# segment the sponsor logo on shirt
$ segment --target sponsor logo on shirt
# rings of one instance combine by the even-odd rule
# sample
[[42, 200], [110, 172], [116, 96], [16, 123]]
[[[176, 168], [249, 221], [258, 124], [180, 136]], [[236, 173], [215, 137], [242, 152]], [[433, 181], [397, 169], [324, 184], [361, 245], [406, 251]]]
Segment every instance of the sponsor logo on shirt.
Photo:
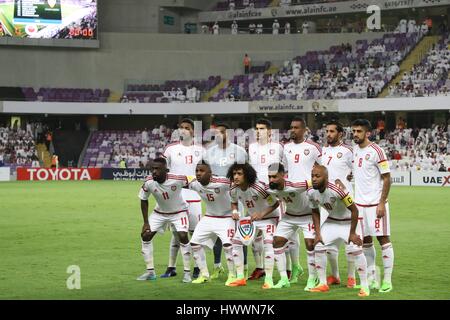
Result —
[[220, 189], [218, 188], [216, 188], [214, 189], [215, 193], [219, 194], [220, 193]]
[[343, 155], [340, 151], [337, 155], [337, 158], [341, 158]]
[[176, 191], [177, 187], [175, 186], [171, 186], [171, 189], [172, 191]]

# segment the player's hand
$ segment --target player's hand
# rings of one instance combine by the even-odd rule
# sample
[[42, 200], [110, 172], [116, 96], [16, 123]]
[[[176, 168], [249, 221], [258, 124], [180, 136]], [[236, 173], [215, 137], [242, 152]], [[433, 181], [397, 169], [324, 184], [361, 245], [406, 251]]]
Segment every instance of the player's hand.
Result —
[[381, 203], [381, 201], [378, 205], [376, 210], [377, 218], [381, 218], [385, 216], [386, 212], [386, 210], [385, 203]]
[[336, 185], [341, 189], [345, 191], [346, 191], [346, 188], [342, 181], [340, 179], [336, 179], [335, 182]]
[[353, 179], [353, 174], [351, 171], [347, 176], [347, 180], [350, 181], [354, 180]]
[[359, 246], [362, 246], [363, 245], [363, 241], [361, 240], [360, 236], [355, 233], [351, 233], [349, 236], [348, 243], [352, 242], [353, 243]]
[[239, 220], [240, 218], [240, 217], [239, 213], [232, 213], [232, 219], [235, 220]]
[[255, 213], [251, 215], [251, 221], [257, 221], [262, 219], [263, 217], [262, 213]]
[[150, 232], [150, 227], [149, 223], [144, 223], [142, 229], [141, 235], [142, 233], [142, 235], [147, 232]]
[[323, 244], [324, 246], [323, 238], [322, 240], [321, 234], [316, 232], [314, 241], [313, 246], [315, 247], [319, 242]]

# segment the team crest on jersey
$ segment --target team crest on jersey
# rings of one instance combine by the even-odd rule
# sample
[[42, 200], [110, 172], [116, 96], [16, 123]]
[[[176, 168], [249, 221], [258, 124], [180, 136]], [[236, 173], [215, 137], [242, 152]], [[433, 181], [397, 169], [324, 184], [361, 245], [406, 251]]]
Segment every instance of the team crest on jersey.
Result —
[[370, 159], [370, 154], [366, 154], [365, 159], [368, 160]]
[[159, 191], [156, 189], [154, 189], [153, 192], [156, 193]]
[[274, 155], [275, 154], [275, 150], [274, 149], [270, 149], [269, 152], [270, 155]]
[[304, 152], [305, 156], [308, 156], [310, 152], [310, 150], [309, 149], [305, 149]]
[[214, 189], [215, 193], [219, 194], [220, 193], [220, 189], [218, 188], [216, 188]]
[[171, 189], [172, 191], [176, 191], [177, 187], [176, 186], [172, 186]]
[[178, 156], [181, 156], [181, 152], [180, 153], [179, 151]]
[[255, 236], [256, 232], [255, 231], [256, 229], [249, 217], [239, 220], [237, 230], [244, 245], [249, 245], [252, 241]]
[[340, 151], [337, 155], [337, 158], [341, 158], [343, 155]]
[[290, 198], [291, 197], [295, 197], [295, 193], [291, 192], [293, 193], [289, 193]]
[[258, 200], [258, 196], [252, 196], [252, 198], [255, 202], [256, 201]]
[[330, 197], [330, 201], [333, 205], [337, 200], [337, 198], [335, 197]]
[[200, 154], [199, 151], [195, 151], [195, 156], [198, 157], [199, 157]]

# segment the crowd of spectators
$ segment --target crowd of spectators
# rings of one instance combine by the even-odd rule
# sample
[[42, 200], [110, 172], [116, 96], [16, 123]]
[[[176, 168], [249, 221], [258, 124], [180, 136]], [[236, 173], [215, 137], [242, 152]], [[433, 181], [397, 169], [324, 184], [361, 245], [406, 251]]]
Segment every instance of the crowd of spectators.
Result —
[[31, 124], [28, 124], [26, 130], [15, 127], [11, 128], [6, 126], [0, 126], [0, 166], [12, 166], [16, 167], [20, 166], [31, 167], [40, 167], [40, 165], [35, 146], [35, 138], [37, 135], [38, 130], [33, 128]]

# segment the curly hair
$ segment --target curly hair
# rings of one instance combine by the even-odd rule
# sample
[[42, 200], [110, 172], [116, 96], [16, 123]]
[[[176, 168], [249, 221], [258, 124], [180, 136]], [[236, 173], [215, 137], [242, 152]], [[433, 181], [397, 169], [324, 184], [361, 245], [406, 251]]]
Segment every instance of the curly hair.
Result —
[[235, 162], [229, 169], [226, 176], [231, 182], [233, 179], [233, 173], [234, 171], [242, 169], [244, 174], [245, 179], [248, 184], [252, 184], [256, 182], [257, 178], [257, 174], [255, 170], [249, 163], [245, 163], [245, 164]]

